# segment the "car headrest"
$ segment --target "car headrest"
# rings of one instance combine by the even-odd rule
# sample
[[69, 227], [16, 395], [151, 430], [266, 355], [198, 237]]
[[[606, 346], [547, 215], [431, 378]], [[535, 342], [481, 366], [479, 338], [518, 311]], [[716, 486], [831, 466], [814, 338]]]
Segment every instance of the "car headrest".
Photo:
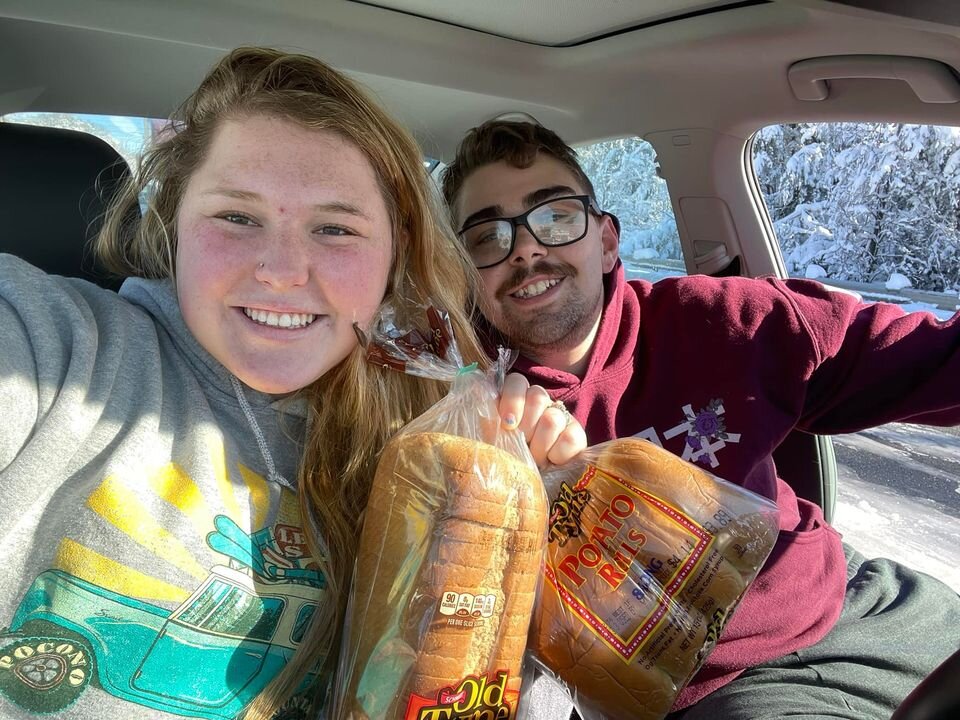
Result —
[[130, 173], [127, 163], [110, 145], [95, 136], [75, 131], [2, 122], [0, 126], [0, 220], [0, 251], [17, 255], [49, 273], [86, 279], [108, 288], [117, 289], [122, 279], [111, 277], [94, 258], [88, 242], [99, 232], [105, 212], [113, 196]]

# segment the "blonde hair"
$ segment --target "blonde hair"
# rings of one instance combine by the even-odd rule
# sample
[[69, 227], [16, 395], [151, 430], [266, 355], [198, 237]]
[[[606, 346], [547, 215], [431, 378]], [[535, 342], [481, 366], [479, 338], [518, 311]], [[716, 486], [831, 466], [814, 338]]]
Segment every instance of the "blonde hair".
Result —
[[[176, 252], [176, 215], [188, 180], [204, 158], [217, 127], [226, 119], [260, 114], [283, 117], [309, 128], [333, 131], [350, 140], [364, 153], [375, 171], [391, 219], [394, 241], [394, 264], [384, 299], [412, 313], [417, 305], [433, 304], [448, 310], [465, 363], [484, 360], [470, 323], [468, 306], [474, 296], [475, 272], [453, 235], [424, 167], [422, 155], [414, 139], [348, 78], [315, 58], [260, 48], [237, 48], [220, 61], [173, 118], [173, 129], [146, 153], [135, 176], [110, 210], [96, 247], [107, 266], [120, 274], [154, 278], [173, 277]], [[299, 473], [299, 499], [309, 543], [327, 578], [326, 596], [295, 656], [245, 711], [247, 720], [270, 718], [294, 693], [306, 674], [323, 659], [325, 672], [318, 674], [320, 685], [337, 660], [340, 633], [362, 517], [380, 450], [398, 429], [442, 397], [446, 390], [442, 383], [409, 376], [368, 364], [359, 345], [346, 359], [304, 391], [310, 401], [311, 422]], [[127, 220], [144, 189], [153, 194], [139, 224]]]

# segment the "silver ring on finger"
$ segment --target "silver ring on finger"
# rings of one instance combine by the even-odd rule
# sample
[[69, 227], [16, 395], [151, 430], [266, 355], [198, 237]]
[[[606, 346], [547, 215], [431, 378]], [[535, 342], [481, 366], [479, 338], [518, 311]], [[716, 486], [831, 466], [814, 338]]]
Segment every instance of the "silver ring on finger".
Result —
[[561, 400], [554, 400], [546, 407], [558, 409], [564, 414], [567, 426], [573, 421], [573, 416]]

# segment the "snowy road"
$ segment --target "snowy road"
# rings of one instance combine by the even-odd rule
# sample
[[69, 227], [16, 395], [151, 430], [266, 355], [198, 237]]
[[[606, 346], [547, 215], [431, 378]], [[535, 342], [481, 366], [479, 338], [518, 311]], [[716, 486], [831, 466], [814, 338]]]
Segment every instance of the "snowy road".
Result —
[[885, 556], [935, 576], [960, 592], [960, 428], [935, 428], [894, 423], [854, 435], [835, 436], [834, 440], [839, 470], [838, 502], [833, 524], [844, 535], [844, 539], [867, 556]]

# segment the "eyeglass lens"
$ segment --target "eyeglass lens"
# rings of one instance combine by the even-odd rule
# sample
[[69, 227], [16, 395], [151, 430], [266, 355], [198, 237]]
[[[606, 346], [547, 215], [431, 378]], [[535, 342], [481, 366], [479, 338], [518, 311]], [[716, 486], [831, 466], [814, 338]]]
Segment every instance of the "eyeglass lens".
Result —
[[497, 219], [473, 225], [462, 232], [461, 237], [476, 266], [485, 267], [496, 264], [509, 256], [513, 250], [516, 226], [525, 225], [539, 242], [548, 246], [559, 246], [572, 243], [580, 239], [586, 234], [587, 224], [586, 202], [579, 196], [548, 201], [532, 208], [524, 214], [512, 219]]

